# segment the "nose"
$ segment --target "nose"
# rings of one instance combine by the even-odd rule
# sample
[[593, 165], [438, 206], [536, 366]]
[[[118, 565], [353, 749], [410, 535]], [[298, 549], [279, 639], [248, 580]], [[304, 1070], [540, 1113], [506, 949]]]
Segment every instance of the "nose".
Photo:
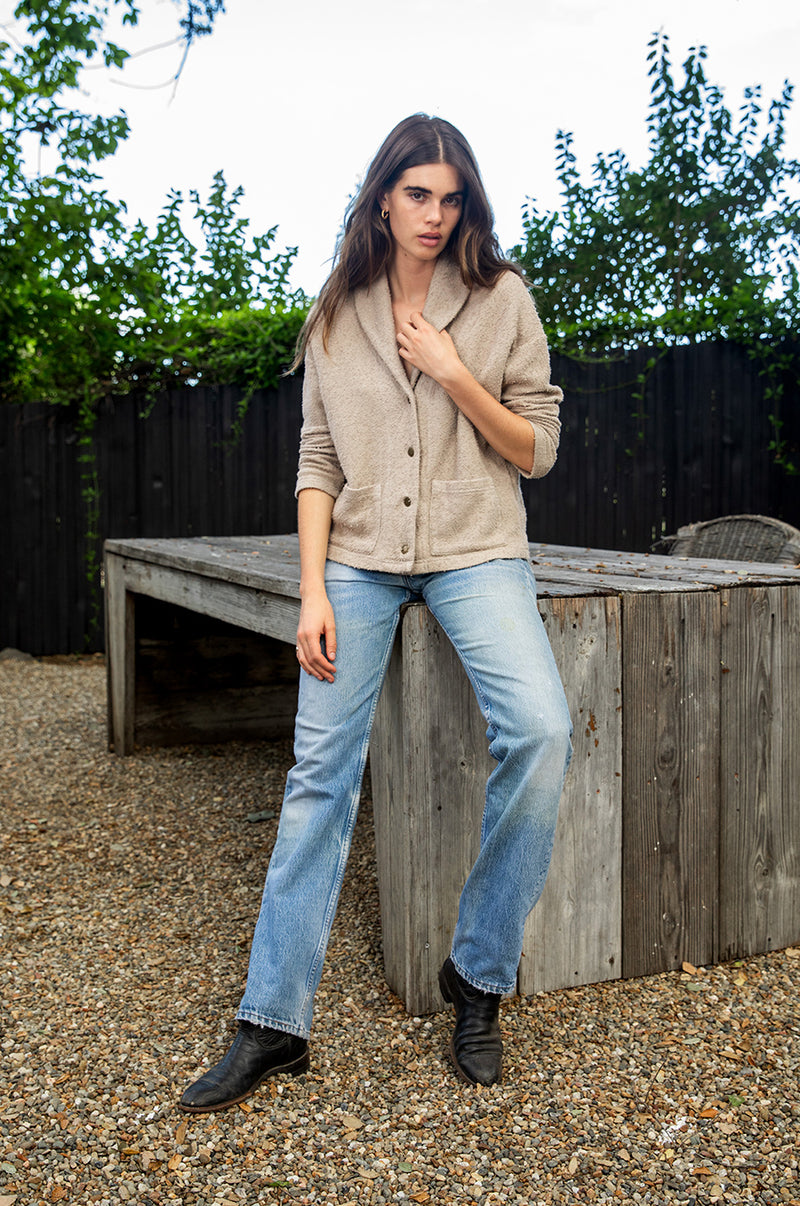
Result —
[[431, 199], [429, 206], [427, 218], [428, 223], [436, 226], [440, 225], [442, 220], [441, 203], [435, 199]]

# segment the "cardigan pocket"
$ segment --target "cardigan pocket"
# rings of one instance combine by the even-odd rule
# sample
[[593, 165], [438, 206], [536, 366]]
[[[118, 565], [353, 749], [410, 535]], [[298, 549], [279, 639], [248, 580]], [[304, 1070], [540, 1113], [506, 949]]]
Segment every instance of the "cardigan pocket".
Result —
[[332, 516], [331, 541], [337, 546], [353, 553], [368, 555], [372, 553], [377, 545], [380, 531], [381, 484], [357, 488], [345, 484], [334, 505]]
[[430, 546], [432, 555], [440, 556], [484, 551], [502, 547], [504, 543], [499, 501], [494, 483], [487, 477], [453, 480], [434, 479], [431, 484], [430, 519]]

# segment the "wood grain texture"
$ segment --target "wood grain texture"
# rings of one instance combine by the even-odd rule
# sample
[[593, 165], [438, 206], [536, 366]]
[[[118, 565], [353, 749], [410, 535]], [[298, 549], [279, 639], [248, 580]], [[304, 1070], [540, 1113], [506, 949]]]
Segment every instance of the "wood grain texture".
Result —
[[135, 713], [135, 614], [134, 599], [127, 592], [123, 560], [106, 551], [105, 560], [105, 612], [107, 651], [106, 661], [108, 734], [109, 744], [117, 755], [124, 756], [133, 753]]
[[394, 657], [378, 711], [372, 746], [372, 778], [387, 981], [415, 1015], [442, 1009], [437, 981], [438, 970], [450, 949], [461, 889], [478, 850], [486, 779], [494, 763], [488, 753], [484, 719], [456, 654], [442, 630], [424, 606], [417, 603], [405, 609], [401, 622], [399, 656]]
[[698, 965], [716, 961], [717, 949], [719, 787], [719, 596], [711, 591], [697, 594], [624, 596], [623, 611], [623, 976], [636, 976], [678, 967], [684, 959]]
[[[800, 582], [800, 569], [738, 562], [717, 561], [576, 548], [538, 543], [530, 545], [540, 596], [606, 594], [627, 591], [691, 591], [749, 583], [777, 584], [784, 582]], [[189, 539], [162, 539], [110, 540], [105, 543], [109, 551], [131, 560], [186, 571], [214, 579], [295, 598], [299, 597], [299, 552], [296, 534], [265, 537], [200, 537]]]
[[300, 608], [299, 600], [260, 589], [243, 589], [237, 584], [188, 571], [126, 559], [124, 563], [124, 576], [127, 589], [222, 621], [294, 644]]
[[800, 940], [800, 592], [796, 588], [751, 588], [727, 592], [722, 607], [720, 895], [720, 957], [731, 958], [784, 947]]
[[299, 553], [297, 536], [290, 535], [271, 537], [200, 537], [188, 539], [165, 539], [107, 540], [105, 546], [108, 551], [124, 558], [130, 563], [136, 562], [191, 573], [214, 580], [237, 584], [245, 587], [284, 595], [290, 598], [299, 598]]
[[[541, 900], [529, 919], [518, 986], [525, 993], [624, 975], [637, 975], [775, 948], [800, 939], [800, 571], [533, 544], [540, 602], [575, 724], [575, 754], [565, 790], [551, 871]], [[220, 739], [285, 731], [295, 699], [293, 648], [299, 610], [296, 536], [111, 541], [106, 545], [109, 735], [116, 753], [131, 753], [135, 741]], [[423, 605], [406, 608], [375, 722], [371, 751], [377, 851], [387, 980], [413, 1014], [441, 1008], [436, 976], [450, 945], [461, 888], [477, 852], [486, 778], [492, 769], [481, 713], [454, 650]]]
[[588, 574], [625, 575], [643, 579], [652, 583], [655, 589], [660, 582], [675, 581], [705, 588], [714, 585], [727, 588], [742, 583], [755, 584], [800, 581], [800, 568], [771, 563], [747, 562], [634, 552], [596, 548], [584, 549], [576, 547], [538, 542], [529, 544], [529, 550], [539, 574], [540, 568], [557, 567], [582, 570]]
[[574, 726], [573, 756], [562, 796], [552, 860], [544, 892], [527, 920], [518, 984], [521, 995], [615, 978], [622, 974], [621, 879], [622, 826], [622, 725], [620, 601], [616, 597], [540, 600], [540, 609], [563, 683]]
[[409, 944], [409, 926], [407, 904], [407, 852], [404, 817], [408, 809], [407, 790], [405, 781], [402, 634], [401, 630], [397, 636], [375, 716], [369, 750], [370, 777], [372, 790], [377, 872], [381, 915], [384, 969], [387, 982], [394, 992], [404, 1000], [408, 978], [405, 953]]
[[[477, 854], [486, 780], [495, 764], [488, 753], [484, 720], [459, 660], [437, 623], [420, 604], [407, 609], [379, 707], [370, 750], [386, 978], [412, 1013], [427, 1013], [442, 1008], [437, 983], [438, 969], [449, 951], [461, 889]], [[526, 929], [526, 954], [520, 972], [521, 993], [619, 976], [621, 967], [621, 770], [620, 649], [617, 599], [556, 600], [542, 604], [573, 714], [578, 719], [573, 762], [563, 800], [550, 879]]]

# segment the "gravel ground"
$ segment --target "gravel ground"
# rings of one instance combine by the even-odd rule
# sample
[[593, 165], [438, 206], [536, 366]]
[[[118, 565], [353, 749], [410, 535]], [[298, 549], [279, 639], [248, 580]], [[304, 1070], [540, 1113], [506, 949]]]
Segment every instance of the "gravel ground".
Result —
[[275, 819], [247, 820], [254, 812], [277, 812], [291, 751], [282, 743], [177, 748], [118, 759], [106, 751], [104, 671], [99, 659], [0, 661], [2, 1004], [0, 1111], [0, 1206], [52, 1203], [188, 1203], [211, 1206], [263, 1203], [507, 1203], [672, 1202], [800, 1203], [798, 1050], [800, 949], [789, 950], [718, 967], [551, 993], [503, 1004], [506, 1082], [490, 1089], [471, 1089], [457, 1080], [445, 1058], [451, 1015], [410, 1018], [383, 982], [370, 803], [365, 799], [319, 998], [309, 1074], [267, 1083], [248, 1104], [218, 1115], [187, 1119], [174, 1106], [185, 1085], [222, 1053], [230, 1040]]

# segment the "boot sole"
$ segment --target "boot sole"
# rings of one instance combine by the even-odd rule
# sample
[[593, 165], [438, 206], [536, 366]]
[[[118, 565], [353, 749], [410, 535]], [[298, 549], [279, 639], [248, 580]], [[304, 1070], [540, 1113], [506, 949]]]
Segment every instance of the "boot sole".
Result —
[[182, 1112], [195, 1115], [213, 1113], [239, 1104], [252, 1096], [259, 1086], [270, 1077], [281, 1074], [288, 1074], [294, 1076], [300, 1075], [307, 1070], [310, 1064], [310, 1055], [308, 1051], [297, 1059], [289, 1063], [268, 1069], [246, 1092], [234, 1098], [208, 1105], [195, 1106], [178, 1103], [178, 1107]]

